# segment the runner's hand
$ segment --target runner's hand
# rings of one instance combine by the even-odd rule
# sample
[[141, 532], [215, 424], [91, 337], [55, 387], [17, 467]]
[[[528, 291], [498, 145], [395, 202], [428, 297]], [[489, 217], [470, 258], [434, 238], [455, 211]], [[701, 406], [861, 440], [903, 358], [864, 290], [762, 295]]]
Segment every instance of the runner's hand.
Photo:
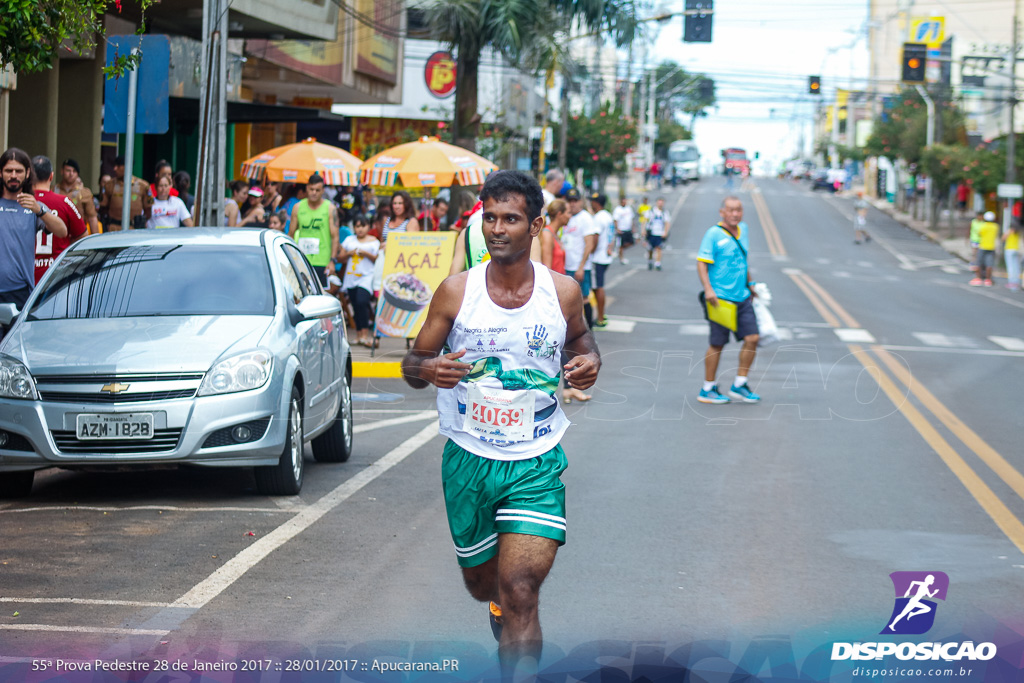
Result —
[[705, 290], [705, 301], [713, 307], [718, 307], [718, 299], [713, 290], [709, 288]]
[[566, 372], [564, 376], [567, 385], [572, 388], [582, 390], [592, 387], [596, 381], [599, 368], [599, 364], [591, 354], [576, 356], [563, 366]]
[[577, 282], [582, 283], [584, 275], [584, 271], [582, 265], [574, 273], [573, 277]]
[[423, 362], [421, 366], [420, 377], [440, 388], [453, 389], [459, 382], [472, 368], [471, 364], [457, 361], [467, 353], [466, 348], [457, 352], [441, 355]]

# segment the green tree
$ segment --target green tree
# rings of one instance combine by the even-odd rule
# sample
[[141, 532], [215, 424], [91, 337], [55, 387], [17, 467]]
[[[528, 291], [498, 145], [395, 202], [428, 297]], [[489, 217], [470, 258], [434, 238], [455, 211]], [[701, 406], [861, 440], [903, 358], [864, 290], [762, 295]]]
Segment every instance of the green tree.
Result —
[[[890, 104], [875, 121], [872, 134], [865, 146], [865, 151], [870, 155], [901, 158], [910, 163], [917, 163], [921, 160], [927, 137], [927, 107], [922, 97], [916, 90], [907, 88], [893, 96]], [[951, 145], [962, 144], [966, 137], [963, 112], [951, 102], [944, 106], [937, 106], [941, 120], [941, 136], [935, 143]]]
[[[120, 13], [122, 0], [16, 0], [0, 0], [0, 67], [11, 66], [17, 73], [31, 73], [43, 71], [50, 68], [59, 48], [67, 40], [74, 51], [85, 52], [95, 47], [96, 36], [104, 34], [103, 17], [111, 3]], [[138, 61], [130, 55], [118, 55], [113, 64], [104, 71], [109, 75], [120, 75]], [[143, 13], [154, 0], [136, 0]]]
[[633, 41], [638, 29], [636, 0], [432, 0], [425, 8], [425, 15], [433, 37], [447, 44], [455, 52], [457, 61], [455, 114], [456, 144], [474, 150], [480, 119], [478, 111], [478, 85], [480, 61], [483, 50], [490, 47], [513, 63], [534, 72], [544, 69], [540, 63], [524, 63], [524, 58], [544, 52], [534, 48], [546, 41], [553, 41], [556, 34], [567, 33], [569, 27], [578, 21], [586, 30], [601, 31], [620, 45]]
[[667, 157], [668, 146], [673, 142], [679, 140], [687, 140], [692, 139], [692, 130], [674, 120], [662, 121], [658, 123], [658, 134], [655, 140], [654, 151], [656, 158], [663, 158]]
[[636, 142], [636, 131], [631, 121], [619, 110], [606, 103], [593, 117], [576, 115], [569, 118], [568, 129], [567, 162], [570, 168], [582, 168], [588, 175], [596, 177], [602, 181], [609, 176], [626, 171], [626, 155], [631, 152]]

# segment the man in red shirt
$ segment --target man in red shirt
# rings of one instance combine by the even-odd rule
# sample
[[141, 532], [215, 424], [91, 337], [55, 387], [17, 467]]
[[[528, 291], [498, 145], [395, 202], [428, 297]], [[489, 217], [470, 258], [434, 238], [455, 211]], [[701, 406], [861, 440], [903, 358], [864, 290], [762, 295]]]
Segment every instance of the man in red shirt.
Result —
[[66, 237], [56, 237], [52, 233], [42, 230], [36, 231], [35, 283], [37, 283], [62, 252], [87, 233], [86, 225], [80, 212], [71, 198], [51, 191], [53, 176], [53, 168], [50, 159], [44, 156], [36, 156], [32, 160], [36, 181], [33, 187], [34, 196], [45, 205], [62, 220], [67, 227], [68, 233]]

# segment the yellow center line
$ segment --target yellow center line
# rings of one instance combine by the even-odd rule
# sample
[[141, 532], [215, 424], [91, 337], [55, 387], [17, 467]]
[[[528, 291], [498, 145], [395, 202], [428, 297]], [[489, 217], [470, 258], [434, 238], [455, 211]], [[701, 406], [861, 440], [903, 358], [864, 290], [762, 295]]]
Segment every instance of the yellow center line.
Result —
[[839, 317], [848, 328], [861, 328], [860, 324], [826, 291], [818, 283], [805, 273], [799, 273], [809, 286], [815, 290], [824, 302], [826, 302]]
[[[874, 358], [858, 344], [848, 344], [850, 351], [876, 381], [885, 394], [967, 490], [985, 512], [1020, 551], [1024, 554], [1024, 525], [943, 436], [926, 416], [907, 397]], [[905, 386], [929, 413], [938, 420], [1020, 497], [1024, 500], [1024, 476], [1000, 454], [957, 417], [887, 351], [878, 345], [872, 345], [871, 351], [897, 380]], [[850, 328], [860, 328], [859, 323], [819, 284], [802, 271], [789, 271], [788, 274], [827, 323], [838, 328], [840, 319]]]
[[[859, 345], [849, 345], [851, 352], [869, 372], [889, 398], [965, 487], [972, 496], [1015, 546], [1024, 554], [1024, 526], [998, 497], [970, 467], [956, 451], [939, 433], [918, 409], [908, 401], [891, 379], [881, 369]], [[871, 349], [877, 354], [879, 349]]]
[[774, 256], [785, 256], [787, 253], [781, 239], [780, 235], [761, 192], [757, 191], [752, 191], [753, 202], [765, 235], [766, 241], [768, 242], [769, 250]]
[[803, 273], [791, 272], [787, 274], [803, 292], [808, 299], [824, 320], [832, 327], [837, 328], [841, 326], [839, 320], [825, 305], [805, 281], [800, 277]]
[[964, 423], [926, 388], [919, 382], [914, 379], [908, 368], [899, 363], [895, 357], [886, 350], [877, 345], [870, 348], [882, 360], [896, 378], [906, 385], [924, 406], [929, 410], [959, 439], [969, 448], [1020, 497], [1024, 500], [1024, 476], [1018, 471], [1000, 454]]

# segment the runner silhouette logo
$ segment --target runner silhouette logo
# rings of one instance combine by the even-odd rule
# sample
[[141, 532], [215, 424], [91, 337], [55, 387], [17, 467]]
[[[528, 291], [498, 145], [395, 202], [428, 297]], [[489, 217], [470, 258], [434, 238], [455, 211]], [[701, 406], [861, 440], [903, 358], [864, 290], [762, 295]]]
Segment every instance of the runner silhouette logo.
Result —
[[925, 633], [932, 628], [936, 614], [937, 604], [935, 600], [945, 600], [949, 584], [949, 578], [945, 573], [936, 571], [926, 572], [903, 571], [889, 574], [894, 586], [896, 598], [892, 614], [885, 628], [879, 633], [886, 634], [919, 635]]

